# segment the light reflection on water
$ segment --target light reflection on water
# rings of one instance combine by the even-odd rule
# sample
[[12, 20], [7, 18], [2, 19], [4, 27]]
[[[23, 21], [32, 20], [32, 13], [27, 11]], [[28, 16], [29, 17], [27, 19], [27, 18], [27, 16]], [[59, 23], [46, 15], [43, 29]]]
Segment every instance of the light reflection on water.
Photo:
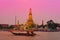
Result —
[[16, 36], [12, 34], [9, 32], [5, 32], [1, 31], [0, 34], [0, 40], [60, 40], [60, 32], [34, 32], [38, 35], [32, 36]]

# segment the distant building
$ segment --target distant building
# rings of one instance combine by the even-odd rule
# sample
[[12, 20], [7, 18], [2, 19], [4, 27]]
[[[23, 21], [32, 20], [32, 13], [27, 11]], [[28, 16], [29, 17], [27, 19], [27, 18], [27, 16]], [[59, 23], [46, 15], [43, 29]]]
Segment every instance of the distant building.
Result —
[[7, 30], [9, 26], [8, 24], [0, 24], [0, 26], [3, 30]]
[[10, 25], [6, 24], [0, 24], [3, 28], [8, 27]]

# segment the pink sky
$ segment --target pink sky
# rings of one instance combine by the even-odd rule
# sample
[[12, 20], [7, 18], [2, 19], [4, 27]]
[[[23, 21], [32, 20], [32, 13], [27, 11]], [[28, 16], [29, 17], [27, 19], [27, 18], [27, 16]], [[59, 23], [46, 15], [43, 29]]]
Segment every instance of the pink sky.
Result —
[[33, 18], [34, 22], [37, 24], [41, 24], [42, 18], [44, 21], [44, 23], [48, 22], [46, 21], [51, 19], [54, 20], [56, 22], [60, 23], [60, 0], [0, 0], [0, 23], [5, 24], [3, 23], [10, 24], [15, 24], [15, 16], [17, 16], [17, 20], [21, 21], [20, 22], [20, 24], [25, 23], [27, 21], [28, 11], [29, 13], [29, 8], [32, 8]]

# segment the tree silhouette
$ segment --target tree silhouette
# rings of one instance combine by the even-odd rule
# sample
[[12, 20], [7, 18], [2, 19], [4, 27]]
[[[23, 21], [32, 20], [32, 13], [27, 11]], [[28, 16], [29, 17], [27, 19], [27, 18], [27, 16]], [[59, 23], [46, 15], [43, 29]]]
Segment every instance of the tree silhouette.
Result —
[[47, 23], [49, 29], [52, 30], [56, 30], [57, 25], [56, 22], [55, 24], [53, 20], [49, 20]]
[[2, 27], [0, 24], [0, 29], [1, 31]]
[[9, 29], [13, 29], [15, 27], [12, 25], [10, 25]]

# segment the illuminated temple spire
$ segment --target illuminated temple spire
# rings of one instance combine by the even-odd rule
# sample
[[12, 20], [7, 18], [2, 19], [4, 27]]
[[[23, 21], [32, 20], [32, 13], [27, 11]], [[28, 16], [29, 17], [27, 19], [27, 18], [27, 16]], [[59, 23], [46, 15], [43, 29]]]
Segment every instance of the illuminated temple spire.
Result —
[[32, 9], [30, 8], [29, 12], [28, 21], [33, 21], [32, 18]]
[[32, 16], [32, 9], [30, 8], [29, 12], [28, 19], [25, 25], [28, 26], [32, 25], [31, 24], [35, 25], [34, 24]]
[[32, 9], [30, 8], [29, 16], [30, 15], [32, 15]]

